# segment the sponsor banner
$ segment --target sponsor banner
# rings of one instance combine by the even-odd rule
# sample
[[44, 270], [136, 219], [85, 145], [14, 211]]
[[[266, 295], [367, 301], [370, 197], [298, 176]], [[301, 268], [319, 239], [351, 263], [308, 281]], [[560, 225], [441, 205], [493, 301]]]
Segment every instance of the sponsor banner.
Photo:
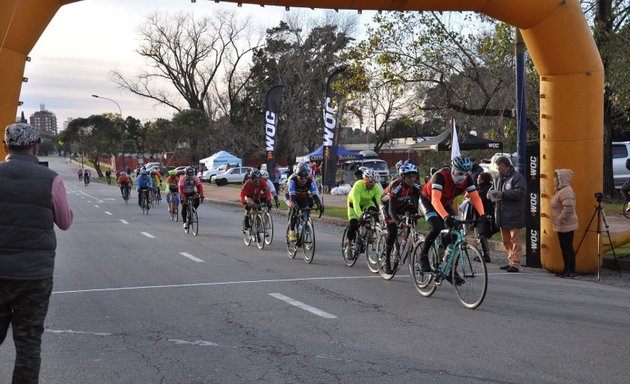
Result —
[[338, 158], [338, 147], [339, 143], [338, 120], [341, 101], [341, 95], [333, 89], [332, 84], [343, 76], [344, 76], [346, 67], [341, 67], [333, 72], [329, 77], [327, 83], [326, 96], [324, 104], [323, 151], [323, 179], [322, 183], [326, 185], [330, 188], [334, 187]]
[[266, 98], [266, 106], [264, 115], [265, 123], [265, 138], [266, 158], [267, 170], [272, 178], [274, 177], [275, 159], [274, 160], [275, 140], [281, 107], [283, 88], [283, 86], [275, 86], [268, 91]]
[[540, 248], [541, 244], [540, 227], [540, 154], [539, 143], [535, 142], [531, 142], [527, 144], [526, 161], [525, 163], [526, 167], [527, 192], [528, 192], [526, 221], [526, 265], [532, 267], [541, 267], [541, 263]]

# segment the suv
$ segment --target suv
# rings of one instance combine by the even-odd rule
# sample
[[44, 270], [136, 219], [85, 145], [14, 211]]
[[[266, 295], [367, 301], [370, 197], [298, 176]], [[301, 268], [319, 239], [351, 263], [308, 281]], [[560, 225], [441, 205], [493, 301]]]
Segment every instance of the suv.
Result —
[[630, 177], [630, 141], [626, 141], [622, 142], [612, 142], [612, 168], [615, 188], [620, 188]]
[[356, 160], [346, 161], [343, 165], [343, 174], [344, 182], [348, 184], [352, 185], [354, 181], [354, 173], [357, 169], [361, 167], [370, 168], [376, 171], [379, 175], [381, 184], [385, 186], [389, 184], [390, 180], [390, 175], [388, 163], [383, 160], [370, 158], [371, 159]]

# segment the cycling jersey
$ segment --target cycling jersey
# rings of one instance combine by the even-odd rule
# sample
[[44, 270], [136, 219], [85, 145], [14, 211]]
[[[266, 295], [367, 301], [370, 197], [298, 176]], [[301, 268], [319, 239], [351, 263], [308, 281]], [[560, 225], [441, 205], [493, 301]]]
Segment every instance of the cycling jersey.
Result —
[[380, 183], [376, 183], [371, 189], [368, 189], [364, 180], [358, 180], [353, 186], [348, 196], [347, 203], [347, 212], [349, 220], [360, 218], [362, 214], [367, 208], [372, 207], [378, 208], [380, 205], [380, 197], [382, 193], [382, 188]]
[[118, 186], [122, 186], [124, 184], [131, 185], [131, 179], [127, 176], [122, 176], [118, 178], [117, 182]]
[[144, 176], [140, 175], [142, 176], [138, 176], [136, 183], [137, 190], [143, 189], [146, 188], [152, 189], [153, 188], [153, 184], [151, 178], [147, 175], [148, 176]]
[[297, 174], [292, 174], [287, 181], [289, 187], [288, 190], [288, 194], [290, 198], [295, 198], [299, 200], [310, 197], [318, 196], [318, 192], [317, 188], [313, 179], [308, 178], [304, 185], [300, 185]]
[[179, 191], [182, 196], [189, 196], [195, 194], [197, 191], [203, 197], [203, 188], [202, 184], [197, 177], [184, 177], [180, 179], [179, 186]]
[[397, 213], [401, 214], [410, 209], [417, 210], [419, 198], [421, 193], [421, 186], [415, 182], [412, 186], [407, 185], [401, 177], [391, 182], [389, 186], [385, 189], [390, 193], [387, 194], [388, 200], [386, 203], [390, 209], [390, 213], [392, 209]]
[[[455, 198], [464, 193], [470, 194], [471, 200], [479, 213], [484, 214], [483, 205], [476, 190], [476, 187], [471, 176], [467, 175], [462, 183], [456, 183], [453, 179], [450, 168], [444, 168], [434, 174], [431, 179], [422, 189], [423, 203], [425, 213], [430, 212], [432, 208], [443, 218], [453, 213], [448, 211], [452, 209], [452, 205]], [[427, 203], [430, 203], [431, 207], [427, 207]]]
[[269, 190], [266, 183], [261, 179], [258, 185], [254, 185], [251, 179], [246, 181], [241, 189], [240, 195], [240, 199], [241, 203], [245, 205], [247, 202], [247, 198], [251, 198], [257, 202], [270, 202], [272, 198]]
[[169, 189], [169, 191], [174, 192], [172, 193], [178, 192], [179, 186], [179, 181], [180, 179], [176, 176], [169, 176], [165, 181]]

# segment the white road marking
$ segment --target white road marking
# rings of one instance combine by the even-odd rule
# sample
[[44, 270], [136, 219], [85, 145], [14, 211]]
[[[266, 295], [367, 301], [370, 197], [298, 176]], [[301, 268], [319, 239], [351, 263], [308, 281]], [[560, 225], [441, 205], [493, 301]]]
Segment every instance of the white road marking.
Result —
[[269, 295], [275, 298], [297, 307], [304, 310], [326, 319], [333, 319], [338, 317], [329, 313], [296, 300], [284, 295], [280, 293], [269, 293]]
[[141, 234], [149, 238], [154, 238], [156, 237], [146, 232], [141, 232]]
[[125, 220], [121, 219], [119, 220], [124, 224], [128, 224], [130, 223]]
[[196, 262], [200, 263], [205, 262], [205, 261], [194, 256], [186, 252], [180, 252], [178, 253], [185, 257]]
[[235, 281], [222, 282], [202, 283], [179, 284], [146, 286], [126, 287], [100, 288], [77, 290], [54, 291], [53, 294], [86, 293], [95, 292], [131, 291], [138, 290], [154, 289], [175, 288], [183, 288], [209, 286], [235, 285], [244, 284], [276, 283], [287, 282], [315, 281], [322, 280], [335, 280], [358, 279], [371, 279], [380, 278], [380, 275], [369, 275], [367, 276], [349, 276], [327, 277], [312, 277], [302, 278], [280, 279], [257, 280]]
[[73, 334], [84, 334], [100, 336], [109, 336], [113, 335], [112, 333], [108, 333], [88, 332], [84, 331], [64, 330], [56, 330], [48, 329], [44, 331], [46, 332], [58, 334], [64, 333]]
[[187, 345], [208, 346], [219, 346], [219, 344], [212, 342], [201, 340], [193, 341], [189, 341], [174, 339], [167, 339], [167, 341], [172, 342], [179, 345], [183, 344]]
[[100, 206], [96, 204], [94, 205], [96, 208], [100, 208]]
[[112, 213], [108, 211], [106, 211], [104, 212], [108, 215], [112, 215]]

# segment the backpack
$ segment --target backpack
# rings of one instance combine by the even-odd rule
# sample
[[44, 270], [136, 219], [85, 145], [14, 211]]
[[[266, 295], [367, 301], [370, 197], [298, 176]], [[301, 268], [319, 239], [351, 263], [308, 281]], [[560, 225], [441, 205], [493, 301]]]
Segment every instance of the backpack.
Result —
[[189, 195], [195, 193], [195, 186], [196, 188], [195, 180], [193, 179], [185, 179], [183, 183], [182, 191], [183, 189], [184, 194]]

